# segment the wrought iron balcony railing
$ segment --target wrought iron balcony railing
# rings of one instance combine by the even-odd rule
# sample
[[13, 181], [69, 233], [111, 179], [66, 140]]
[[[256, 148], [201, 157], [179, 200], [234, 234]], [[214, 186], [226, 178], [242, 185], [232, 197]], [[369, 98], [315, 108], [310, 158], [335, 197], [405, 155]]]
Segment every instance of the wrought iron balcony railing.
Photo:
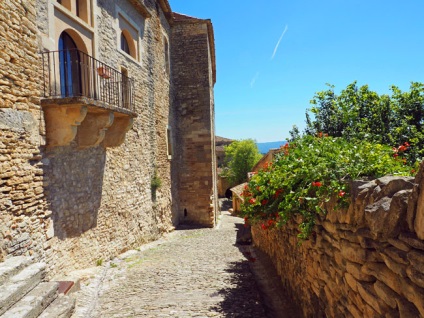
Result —
[[53, 98], [84, 97], [103, 102], [115, 107], [122, 108], [130, 111], [134, 111], [134, 84], [132, 79], [102, 62], [81, 51], [74, 49], [69, 50], [65, 50], [42, 52], [44, 84], [44, 98]]

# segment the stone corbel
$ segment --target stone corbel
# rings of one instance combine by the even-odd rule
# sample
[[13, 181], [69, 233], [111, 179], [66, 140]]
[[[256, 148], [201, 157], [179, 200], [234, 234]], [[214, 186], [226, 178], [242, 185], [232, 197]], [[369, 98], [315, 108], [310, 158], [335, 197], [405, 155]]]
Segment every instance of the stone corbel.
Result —
[[56, 107], [44, 107], [44, 113], [46, 125], [46, 130], [47, 146], [51, 147], [58, 146], [65, 146], [70, 144], [74, 139], [77, 133], [77, 128], [85, 118], [88, 110], [86, 106], [78, 105], [79, 106]]
[[103, 141], [103, 147], [116, 147], [120, 145], [124, 142], [126, 133], [130, 130], [133, 124], [133, 118], [128, 116], [122, 117], [116, 117], [111, 127], [109, 128]]
[[81, 148], [85, 148], [95, 146], [101, 143], [105, 137], [106, 132], [111, 126], [114, 122], [114, 115], [113, 111], [105, 111], [101, 112], [89, 112], [84, 120], [78, 129], [77, 140], [78, 146]]

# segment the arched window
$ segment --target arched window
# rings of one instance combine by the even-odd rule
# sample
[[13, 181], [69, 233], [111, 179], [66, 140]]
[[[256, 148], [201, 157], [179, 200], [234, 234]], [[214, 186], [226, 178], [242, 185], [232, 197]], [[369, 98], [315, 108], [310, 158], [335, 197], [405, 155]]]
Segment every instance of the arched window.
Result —
[[80, 56], [76, 44], [72, 38], [68, 33], [64, 31], [60, 36], [59, 41], [59, 48], [60, 80], [60, 88], [62, 97], [75, 96], [80, 96], [82, 92], [81, 81]]
[[125, 52], [129, 55], [131, 55], [130, 51], [130, 47], [127, 39], [125, 35], [124, 36], [124, 32], [121, 32], [121, 50]]

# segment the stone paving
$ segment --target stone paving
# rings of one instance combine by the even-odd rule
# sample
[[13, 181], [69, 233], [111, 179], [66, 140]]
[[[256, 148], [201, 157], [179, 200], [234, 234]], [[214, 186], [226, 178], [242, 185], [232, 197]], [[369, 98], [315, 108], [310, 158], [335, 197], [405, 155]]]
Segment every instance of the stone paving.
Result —
[[218, 227], [214, 229], [185, 229], [177, 230], [158, 241], [146, 245], [137, 251], [131, 251], [86, 273], [87, 279], [81, 282], [81, 291], [76, 293], [78, 306], [72, 318], [119, 317], [254, 317], [295, 317], [293, 309], [286, 306], [289, 301], [273, 301], [277, 293], [271, 291], [273, 295], [267, 295], [266, 290], [270, 291], [269, 284], [270, 278], [258, 273], [261, 265], [252, 247], [248, 245], [236, 245], [237, 230], [243, 230], [242, 219], [223, 213]]

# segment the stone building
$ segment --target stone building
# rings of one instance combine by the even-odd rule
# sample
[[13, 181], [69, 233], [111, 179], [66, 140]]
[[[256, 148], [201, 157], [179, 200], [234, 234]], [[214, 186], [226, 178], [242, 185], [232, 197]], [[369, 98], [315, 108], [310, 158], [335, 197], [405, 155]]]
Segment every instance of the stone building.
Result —
[[126, 250], [157, 238], [184, 222], [213, 227], [216, 219], [217, 203], [213, 89], [216, 78], [214, 40], [212, 22], [173, 13], [167, 0], [37, 0], [19, 1], [5, 0], [0, 2], [0, 158], [0, 261], [13, 255], [33, 255], [47, 262], [50, 277], [70, 270], [94, 265], [97, 260], [110, 258]]
[[225, 161], [225, 147], [232, 143], [234, 140], [222, 137], [216, 136], [215, 141], [216, 156], [217, 168], [217, 178], [218, 196], [221, 198], [225, 197], [229, 197], [229, 189], [234, 185], [229, 182], [228, 178], [222, 175], [224, 165]]

